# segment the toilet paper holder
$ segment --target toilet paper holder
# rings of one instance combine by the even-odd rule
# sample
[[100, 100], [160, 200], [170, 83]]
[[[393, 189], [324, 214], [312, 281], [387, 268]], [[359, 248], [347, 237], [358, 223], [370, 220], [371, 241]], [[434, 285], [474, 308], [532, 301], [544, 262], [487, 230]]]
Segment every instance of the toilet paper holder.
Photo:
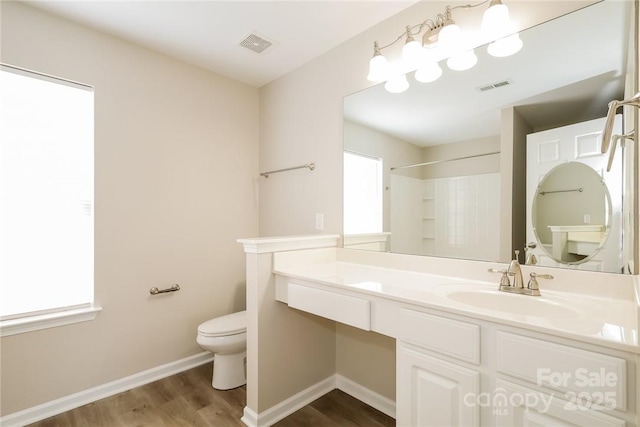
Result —
[[149, 291], [151, 295], [155, 295], [163, 293], [175, 292], [180, 290], [180, 286], [178, 284], [174, 284], [170, 287], [165, 289], [160, 290], [156, 287], [152, 287]]

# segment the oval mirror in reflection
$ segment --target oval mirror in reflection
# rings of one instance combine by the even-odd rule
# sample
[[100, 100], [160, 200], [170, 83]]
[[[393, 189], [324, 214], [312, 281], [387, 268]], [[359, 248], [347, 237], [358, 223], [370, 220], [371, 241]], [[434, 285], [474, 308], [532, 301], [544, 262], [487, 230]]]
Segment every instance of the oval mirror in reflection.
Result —
[[579, 264], [588, 261], [602, 248], [609, 235], [611, 211], [611, 198], [606, 185], [599, 174], [588, 165], [576, 162], [569, 162], [555, 167], [545, 175], [539, 184], [533, 200], [532, 209], [532, 219], [535, 236], [541, 248], [555, 261], [564, 264]]

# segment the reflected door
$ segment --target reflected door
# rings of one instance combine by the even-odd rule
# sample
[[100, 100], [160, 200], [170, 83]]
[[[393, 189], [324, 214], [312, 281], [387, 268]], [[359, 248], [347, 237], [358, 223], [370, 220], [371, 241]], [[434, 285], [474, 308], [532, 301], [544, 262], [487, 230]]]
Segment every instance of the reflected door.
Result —
[[[622, 170], [621, 153], [616, 157], [610, 172], [605, 172], [609, 155], [601, 153], [601, 136], [605, 122], [603, 118], [527, 135], [527, 242], [536, 243], [536, 248], [528, 250], [534, 254], [538, 265], [554, 267], [567, 267], [584, 270], [614, 272], [620, 272], [622, 267], [621, 245], [622, 187]], [[561, 181], [543, 196], [550, 206], [542, 212], [537, 208], [535, 215], [532, 209], [537, 191], [540, 184], [549, 173], [557, 167], [570, 162], [579, 162], [592, 168], [602, 179], [609, 191], [612, 209], [603, 215], [599, 212], [590, 212], [589, 204], [576, 203], [577, 198], [581, 197], [580, 186], [574, 181], [566, 180], [567, 186]], [[599, 250], [597, 245], [591, 247], [589, 242], [582, 242], [577, 238], [560, 248], [559, 244], [565, 240], [561, 237], [573, 235], [565, 232], [566, 227], [602, 229], [608, 222], [611, 226], [606, 232], [605, 244]], [[535, 228], [534, 220], [536, 215], [547, 215], [544, 227]], [[613, 134], [621, 134], [622, 120], [620, 115], [617, 115]], [[568, 249], [570, 255], [562, 262], [559, 253]], [[570, 213], [573, 219], [566, 220]], [[572, 233], [577, 237], [581, 233]]]

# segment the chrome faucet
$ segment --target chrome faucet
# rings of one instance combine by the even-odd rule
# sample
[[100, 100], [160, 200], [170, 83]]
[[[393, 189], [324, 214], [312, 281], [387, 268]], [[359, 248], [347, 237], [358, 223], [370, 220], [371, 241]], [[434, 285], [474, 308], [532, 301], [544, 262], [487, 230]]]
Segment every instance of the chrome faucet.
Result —
[[513, 277], [513, 282], [509, 289], [500, 289], [505, 290], [510, 292], [523, 293], [524, 287], [524, 282], [523, 278], [520, 264], [518, 259], [520, 251], [515, 249], [515, 257], [511, 262], [507, 271], [508, 275]]
[[[518, 259], [520, 251], [516, 250], [515, 253], [515, 257], [510, 263], [508, 269], [497, 270], [490, 268], [487, 272], [503, 274], [500, 281], [499, 291], [503, 291], [534, 296], [540, 296], [539, 285], [536, 278], [553, 279], [553, 276], [549, 274], [538, 274], [534, 272], [530, 272], [530, 279], [525, 289], [520, 263]], [[512, 283], [508, 276], [513, 276], [513, 283]]]
[[[508, 268], [501, 270], [489, 269], [488, 271], [492, 273], [498, 273], [502, 274], [500, 282], [499, 290], [502, 291], [516, 293], [524, 293], [524, 283], [520, 264], [518, 260], [519, 254], [519, 250], [515, 250], [515, 258], [511, 262]], [[509, 275], [513, 277], [513, 282], [509, 279]]]

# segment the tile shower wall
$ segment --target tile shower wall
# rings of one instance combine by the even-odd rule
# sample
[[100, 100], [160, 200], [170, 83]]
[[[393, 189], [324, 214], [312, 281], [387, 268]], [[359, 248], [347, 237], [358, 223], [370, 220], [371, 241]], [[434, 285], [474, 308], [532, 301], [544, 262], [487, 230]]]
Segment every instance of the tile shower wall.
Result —
[[391, 175], [391, 206], [403, 206], [403, 209], [391, 209], [391, 252], [418, 254], [469, 259], [493, 260], [498, 258], [499, 218], [492, 213], [499, 204], [500, 190], [500, 175], [496, 173], [423, 180], [399, 175]]

